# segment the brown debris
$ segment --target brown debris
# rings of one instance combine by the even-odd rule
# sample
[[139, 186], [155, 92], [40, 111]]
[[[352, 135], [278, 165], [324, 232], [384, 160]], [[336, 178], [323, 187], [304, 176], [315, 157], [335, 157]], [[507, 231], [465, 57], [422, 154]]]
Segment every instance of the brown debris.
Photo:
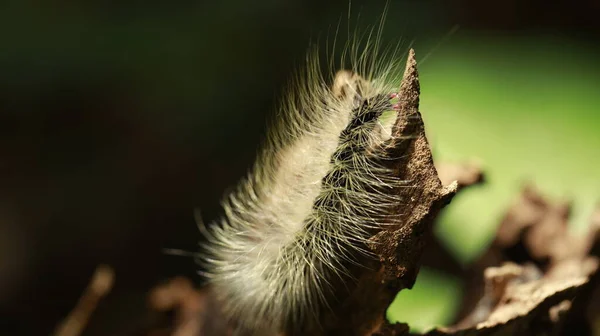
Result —
[[[213, 304], [210, 293], [207, 289], [199, 290], [195, 288], [190, 280], [184, 277], [176, 277], [163, 284], [158, 285], [148, 294], [150, 324], [135, 332], [134, 335], [145, 336], [200, 336], [204, 335], [223, 336], [231, 335], [231, 330], [225, 325], [223, 317], [218, 315], [218, 311], [211, 309]], [[82, 334], [101, 298], [108, 294], [114, 284], [114, 271], [108, 266], [102, 265], [97, 268], [87, 288], [74, 309], [56, 329], [53, 336], [77, 336]]]
[[[585, 334], [586, 325], [590, 324], [588, 307], [592, 305], [592, 293], [600, 282], [599, 261], [594, 249], [598, 244], [598, 226], [595, 222], [597, 213], [592, 217], [592, 224], [587, 235], [581, 237], [570, 234], [568, 227], [570, 204], [566, 202], [550, 202], [530, 186], [526, 186], [520, 198], [507, 213], [498, 230], [497, 236], [487, 253], [476, 263], [484, 273], [485, 284], [483, 294], [467, 316], [454, 326], [431, 330], [428, 335], [562, 335], [563, 330], [568, 334]], [[499, 259], [504, 261], [502, 266], [485, 265], [482, 261], [494, 262]]]
[[544, 218], [549, 207], [549, 203], [544, 199], [534, 190], [532, 186], [526, 185], [519, 198], [508, 211], [501, 223], [497, 232], [496, 239], [493, 244], [503, 248], [507, 248], [516, 245], [519, 241], [524, 230], [533, 226]]
[[520, 244], [525, 248], [529, 255], [525, 257], [541, 265], [554, 265], [566, 260], [583, 258], [590, 254], [594, 255], [594, 248], [598, 245], [599, 239], [600, 225], [594, 222], [596, 214], [593, 217], [587, 234], [582, 236], [573, 235], [569, 230], [568, 223], [571, 206], [570, 202], [549, 202], [530, 186], [526, 186], [521, 197], [521, 202], [514, 205], [501, 224], [495, 244], [498, 248], [506, 250]]
[[[191, 336], [198, 335], [202, 326], [202, 315], [207, 308], [204, 303], [206, 293], [202, 293], [197, 291], [188, 279], [181, 277], [176, 277], [168, 282], [153, 289], [149, 296], [150, 306], [155, 310], [165, 312], [173, 310], [176, 312], [175, 325], [169, 332], [165, 332], [165, 335], [182, 336]], [[151, 335], [160, 335], [156, 332]]]
[[[573, 258], [581, 258], [590, 253], [598, 243], [600, 224], [594, 222], [593, 217], [588, 234], [584, 236], [575, 236], [569, 232], [568, 223], [571, 206], [570, 202], [550, 202], [531, 186], [526, 185], [519, 199], [506, 214], [499, 227], [496, 238], [492, 245], [496, 249], [501, 250], [506, 254], [508, 259], [532, 260], [540, 265], [550, 264]], [[514, 255], [518, 252], [525, 252], [528, 254]]]
[[76, 336], [81, 335], [95, 309], [102, 298], [109, 293], [112, 288], [114, 281], [114, 271], [108, 266], [102, 265], [97, 267], [88, 285], [74, 309], [71, 312], [55, 330], [53, 335], [58, 336]]
[[226, 325], [226, 320], [219, 314], [219, 310], [215, 309], [209, 286], [199, 289], [195, 288], [191, 281], [184, 277], [174, 277], [164, 284], [156, 286], [148, 295], [149, 306], [153, 312], [159, 312], [161, 318], [154, 317], [155, 322], [141, 333], [145, 336], [190, 336], [213, 335], [225, 336], [233, 334], [231, 328]]
[[[598, 259], [591, 259], [584, 262], [592, 261], [593, 265], [586, 267], [588, 273], [574, 274], [562, 274], [558, 276], [551, 276], [547, 275], [540, 279], [527, 281], [519, 278], [518, 274], [523, 274], [523, 267], [513, 264], [506, 264], [499, 268], [504, 275], [500, 275], [502, 286], [496, 287], [499, 291], [492, 294], [486, 293], [487, 297], [481, 302], [483, 307], [493, 307], [482, 321], [468, 327], [460, 324], [454, 327], [446, 328], [437, 328], [426, 335], [537, 335], [545, 331], [555, 329], [557, 323], [565, 318], [573, 303], [573, 299], [589, 282], [590, 276], [598, 270]], [[489, 281], [486, 286], [495, 287]], [[490, 300], [490, 296], [494, 296], [497, 300]], [[493, 277], [487, 281], [498, 280]]]
[[457, 164], [453, 163], [443, 162], [443, 163], [436, 165], [438, 175], [443, 185], [449, 185], [455, 181], [458, 183], [458, 189], [461, 189], [470, 186], [479, 184], [484, 182], [484, 175], [480, 165], [474, 162]]

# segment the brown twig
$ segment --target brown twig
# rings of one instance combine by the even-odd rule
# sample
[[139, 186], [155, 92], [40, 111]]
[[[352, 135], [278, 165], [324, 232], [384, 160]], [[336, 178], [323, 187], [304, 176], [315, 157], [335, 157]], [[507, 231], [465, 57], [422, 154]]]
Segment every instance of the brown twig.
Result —
[[76, 336], [81, 335], [91, 316], [95, 310], [100, 300], [109, 293], [112, 288], [114, 281], [114, 272], [110, 266], [102, 265], [96, 269], [88, 286], [82, 295], [74, 309], [71, 312], [55, 330], [53, 336]]

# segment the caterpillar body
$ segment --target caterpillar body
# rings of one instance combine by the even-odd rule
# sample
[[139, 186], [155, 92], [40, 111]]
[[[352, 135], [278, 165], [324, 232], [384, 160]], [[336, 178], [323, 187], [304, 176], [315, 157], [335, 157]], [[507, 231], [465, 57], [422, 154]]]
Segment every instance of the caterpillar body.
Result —
[[302, 325], [311, 321], [329, 304], [337, 278], [352, 278], [351, 268], [360, 265], [359, 258], [369, 255], [366, 241], [372, 232], [399, 219], [388, 210], [402, 201], [393, 190], [407, 185], [385, 163], [390, 159], [381, 148], [395, 135], [392, 129], [398, 111], [397, 98], [399, 63], [395, 52], [379, 51], [379, 39], [368, 38], [364, 44], [354, 42], [347, 47], [341, 57], [344, 63], [349, 58], [349, 70], [322, 71], [317, 51], [310, 52], [303, 70], [298, 72], [284, 95], [277, 114], [252, 170], [222, 202], [224, 216], [215, 222], [201, 227], [206, 240], [202, 245], [201, 262], [206, 276], [226, 314], [240, 334], [275, 335], [281, 332], [301, 329]]

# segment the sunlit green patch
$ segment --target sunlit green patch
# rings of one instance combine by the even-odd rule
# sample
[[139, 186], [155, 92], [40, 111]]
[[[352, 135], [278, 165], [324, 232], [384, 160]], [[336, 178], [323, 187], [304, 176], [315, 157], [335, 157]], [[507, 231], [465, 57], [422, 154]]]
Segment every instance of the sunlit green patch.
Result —
[[461, 291], [460, 283], [458, 280], [427, 268], [422, 268], [418, 275], [417, 281], [412, 290], [407, 290], [401, 291], [389, 308], [387, 312], [387, 317], [390, 322], [408, 322], [412, 331], [417, 332], [422, 332], [430, 329], [436, 326], [447, 324], [451, 322], [460, 303]]

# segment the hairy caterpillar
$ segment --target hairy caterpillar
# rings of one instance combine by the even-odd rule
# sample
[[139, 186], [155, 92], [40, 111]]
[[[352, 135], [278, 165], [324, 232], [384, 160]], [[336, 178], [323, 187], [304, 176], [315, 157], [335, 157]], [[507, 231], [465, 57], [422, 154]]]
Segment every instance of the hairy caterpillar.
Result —
[[380, 51], [379, 31], [376, 38], [367, 35], [366, 44], [356, 40], [349, 44], [342, 55], [342, 63], [349, 59], [349, 70], [332, 71], [331, 61], [324, 77], [316, 49], [309, 53], [303, 69], [297, 73], [283, 97], [274, 124], [270, 127], [266, 142], [248, 176], [222, 202], [225, 213], [222, 219], [201, 228], [206, 239], [202, 246], [201, 263], [227, 317], [232, 320], [240, 333], [271, 335], [284, 331], [297, 330], [314, 319], [331, 301], [337, 279], [352, 278], [351, 267], [360, 267], [360, 259], [369, 255], [366, 241], [372, 231], [398, 220], [388, 209], [402, 201], [394, 190], [407, 186], [386, 164], [391, 158], [382, 148], [394, 137], [393, 126], [398, 112], [396, 103], [400, 69], [396, 51]]

